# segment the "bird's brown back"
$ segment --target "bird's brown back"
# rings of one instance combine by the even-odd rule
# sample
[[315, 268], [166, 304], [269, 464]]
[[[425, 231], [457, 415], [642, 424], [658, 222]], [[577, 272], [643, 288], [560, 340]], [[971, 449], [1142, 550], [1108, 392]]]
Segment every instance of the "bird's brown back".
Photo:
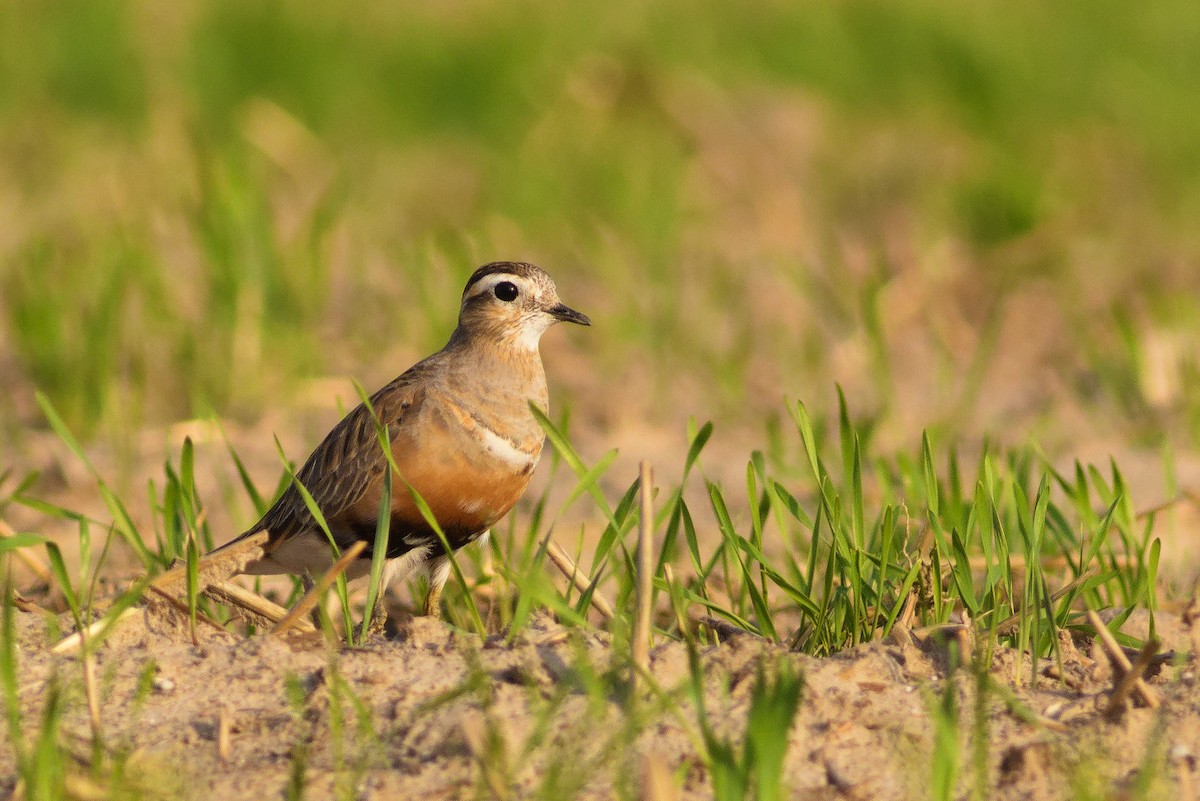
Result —
[[[410, 369], [370, 397], [371, 409], [359, 404], [330, 432], [297, 473], [297, 479], [311, 494], [341, 548], [361, 539], [373, 543], [388, 464], [378, 440], [377, 425], [386, 425], [396, 472], [393, 478], [389, 558], [438, 540], [413, 500], [412, 489], [426, 502], [453, 549], [469, 542], [507, 513], [524, 492], [540, 454], [544, 435], [528, 406], [531, 402], [545, 410], [547, 401], [545, 377], [538, 351], [498, 349], [490, 341], [461, 338]], [[289, 486], [248, 535], [265, 530], [270, 532], [269, 553], [282, 542], [305, 533], [321, 533], [296, 486]]]

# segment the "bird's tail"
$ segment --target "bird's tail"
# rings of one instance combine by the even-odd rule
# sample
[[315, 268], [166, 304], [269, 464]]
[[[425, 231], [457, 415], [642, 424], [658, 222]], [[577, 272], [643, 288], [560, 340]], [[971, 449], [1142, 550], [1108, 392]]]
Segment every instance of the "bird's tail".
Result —
[[[198, 592], [202, 592], [210, 586], [224, 581], [245, 570], [248, 565], [265, 556], [269, 535], [269, 531], [257, 531], [242, 536], [209, 552], [200, 558], [198, 566]], [[187, 591], [187, 567], [185, 563], [174, 567], [157, 577], [151, 584], [154, 589], [177, 598]]]

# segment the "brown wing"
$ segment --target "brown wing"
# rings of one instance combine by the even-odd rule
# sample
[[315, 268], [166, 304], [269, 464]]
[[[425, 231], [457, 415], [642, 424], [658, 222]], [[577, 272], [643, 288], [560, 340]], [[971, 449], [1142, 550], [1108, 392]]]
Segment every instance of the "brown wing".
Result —
[[[380, 446], [375, 420], [365, 405], [360, 404], [345, 416], [330, 432], [310, 456], [297, 474], [297, 479], [310, 493], [329, 525], [334, 528], [337, 518], [353, 507], [367, 504], [378, 510], [380, 490], [386, 467], [386, 458]], [[425, 397], [423, 378], [432, 370], [431, 358], [417, 364], [371, 396], [371, 405], [380, 422], [387, 426], [390, 440], [394, 440], [405, 420], [416, 413]], [[270, 532], [270, 547], [301, 533], [319, 528], [297, 488], [293, 484], [288, 486], [262, 519], [243, 536], [266, 530]]]

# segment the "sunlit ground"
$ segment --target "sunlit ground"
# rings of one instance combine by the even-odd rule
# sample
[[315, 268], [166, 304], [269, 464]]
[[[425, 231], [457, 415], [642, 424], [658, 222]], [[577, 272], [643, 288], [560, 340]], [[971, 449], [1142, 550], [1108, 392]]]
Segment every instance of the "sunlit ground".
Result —
[[[589, 466], [620, 451], [586, 499], [560, 511], [577, 477], [543, 466], [530, 497], [515, 513], [503, 557], [541, 574], [521, 535], [562, 511], [556, 536], [589, 552], [605, 531], [604, 503], [616, 507], [642, 459], [653, 461], [668, 510], [697, 426], [716, 423], [685, 497], [702, 547], [727, 547], [720, 608], [757, 634], [821, 654], [882, 633], [888, 606], [898, 612], [931, 549], [955, 565], [946, 607], [920, 608], [937, 625], [976, 602], [996, 619], [1069, 581], [1087, 565], [1070, 561], [1103, 537], [1106, 507], [1115, 516], [1113, 544], [1089, 555], [1108, 570], [1079, 596], [1109, 605], [1182, 605], [1200, 568], [1191, 491], [1200, 486], [1200, 21], [1192, 2], [899, 2], [575, 4], [465, 1], [421, 9], [366, 2], [332, 5], [227, 2], [4, 4], [0, 16], [0, 524], [59, 540], [71, 571], [85, 551], [78, 521], [55, 505], [96, 516], [95, 541], [125, 507], [130, 528], [168, 540], [165, 493], [189, 437], [207, 526], [220, 542], [254, 522], [253, 503], [227, 447], [233, 445], [257, 488], [269, 497], [286, 459], [301, 460], [356, 397], [353, 380], [373, 390], [446, 341], [470, 270], [494, 258], [536, 261], [556, 278], [562, 298], [594, 319], [592, 329], [550, 331], [543, 343], [555, 420]], [[739, 546], [746, 538], [778, 567], [794, 530], [820, 530], [831, 528], [808, 553], [856, 553], [859, 560], [828, 558], [843, 605], [837, 615], [812, 612]], [[1030, 566], [1048, 554], [1046, 585], [976, 569], [987, 554], [984, 491]], [[1023, 621], [1014, 647], [1049, 654], [1055, 632]], [[124, 580], [142, 567], [126, 541], [99, 571]], [[806, 405], [828, 476], [814, 472], [797, 403]], [[766, 537], [748, 495], [769, 491], [774, 522]], [[529, 588], [526, 576], [494, 591], [497, 608]], [[446, 617], [465, 627], [464, 596], [450, 596]], [[602, 593], [628, 592], [619, 567], [607, 573]], [[730, 551], [743, 554], [741, 581], [729, 578]], [[48, 584], [46, 603], [61, 613], [69, 603]], [[982, 452], [994, 454], [998, 471], [976, 473]], [[37, 576], [11, 558], [21, 588]], [[779, 568], [799, 588], [803, 563]], [[673, 558], [693, 572], [680, 535]], [[752, 598], [753, 576], [775, 600]], [[688, 591], [708, 593], [706, 572]]]

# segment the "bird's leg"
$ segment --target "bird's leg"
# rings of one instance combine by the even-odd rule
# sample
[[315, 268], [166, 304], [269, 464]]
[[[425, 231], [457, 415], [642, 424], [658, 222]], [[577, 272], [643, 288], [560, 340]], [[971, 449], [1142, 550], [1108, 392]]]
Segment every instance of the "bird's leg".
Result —
[[439, 556], [430, 560], [427, 570], [429, 578], [429, 589], [424, 606], [423, 614], [427, 616], [440, 616], [440, 598], [442, 590], [448, 578], [450, 570], [450, 564], [448, 556]]
[[387, 617], [386, 600], [386, 586], [382, 586], [374, 602], [369, 623], [367, 629], [367, 636], [372, 637], [379, 635], [383, 635], [385, 632]]
[[371, 612], [371, 617], [367, 629], [367, 637], [384, 634], [387, 617], [386, 599], [388, 589], [400, 565], [400, 560], [393, 558], [385, 561], [377, 594]]
[[[315, 585], [315, 581], [306, 570], [300, 577], [303, 593], [302, 598], [310, 593]], [[322, 630], [321, 615], [321, 604], [319, 603], [312, 608], [311, 615], [312, 622], [318, 632]]]

